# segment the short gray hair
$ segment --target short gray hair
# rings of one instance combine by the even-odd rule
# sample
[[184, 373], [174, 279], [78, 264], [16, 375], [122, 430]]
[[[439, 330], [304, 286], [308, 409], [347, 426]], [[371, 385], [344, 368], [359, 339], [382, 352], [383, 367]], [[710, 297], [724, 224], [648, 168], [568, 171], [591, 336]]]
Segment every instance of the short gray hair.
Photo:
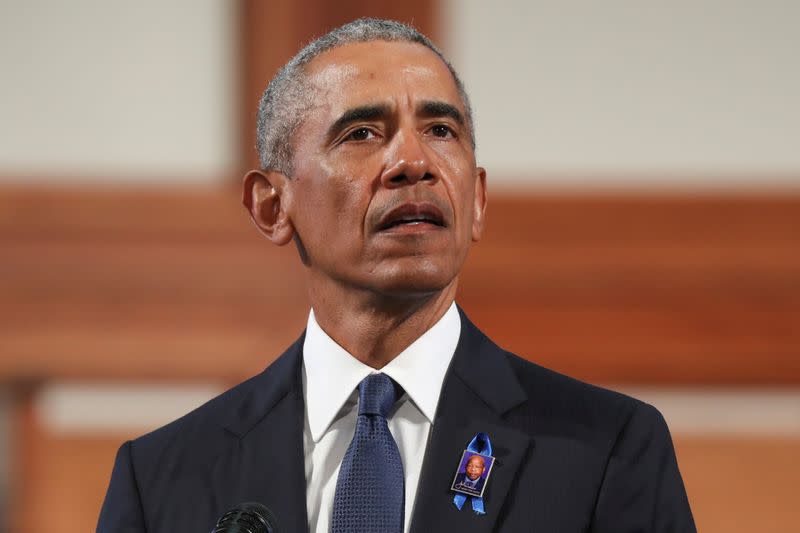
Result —
[[313, 59], [322, 53], [345, 44], [380, 40], [385, 41], [404, 41], [418, 43], [433, 51], [446, 65], [453, 77], [465, 109], [470, 138], [474, 150], [474, 129], [470, 104], [462, 82], [452, 66], [430, 39], [411, 26], [395, 21], [370, 18], [361, 18], [337, 28], [310, 43], [297, 53], [287, 64], [282, 67], [268, 85], [260, 100], [257, 118], [257, 139], [256, 144], [262, 169], [278, 171], [288, 176], [292, 175], [293, 148], [291, 142], [294, 132], [303, 120], [306, 113], [311, 106], [311, 96], [304, 67]]

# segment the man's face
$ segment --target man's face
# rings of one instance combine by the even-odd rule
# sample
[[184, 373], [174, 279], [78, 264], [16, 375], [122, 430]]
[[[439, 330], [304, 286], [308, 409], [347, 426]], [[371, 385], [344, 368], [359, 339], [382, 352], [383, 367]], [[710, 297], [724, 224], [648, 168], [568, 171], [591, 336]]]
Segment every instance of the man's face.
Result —
[[286, 184], [289, 200], [285, 208], [305, 253], [312, 277], [385, 294], [422, 294], [440, 290], [455, 282], [471, 242], [481, 236], [485, 199], [484, 170], [476, 167], [464, 106], [449, 70], [432, 51], [416, 43], [375, 41], [345, 45], [323, 53], [306, 65], [314, 102], [292, 139], [294, 150], [294, 174]]
[[483, 458], [479, 456], [472, 456], [469, 460], [466, 467], [466, 474], [468, 478], [472, 481], [477, 480], [481, 476], [484, 471], [485, 467], [485, 463]]

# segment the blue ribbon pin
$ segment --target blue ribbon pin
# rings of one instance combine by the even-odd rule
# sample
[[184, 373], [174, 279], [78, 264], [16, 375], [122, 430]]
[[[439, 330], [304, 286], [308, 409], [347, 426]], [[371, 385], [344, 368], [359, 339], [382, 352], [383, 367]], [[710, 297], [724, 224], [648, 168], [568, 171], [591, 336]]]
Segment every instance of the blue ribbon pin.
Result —
[[[467, 451], [487, 456], [492, 456], [492, 448], [490, 440], [486, 433], [478, 432], [473, 438], [467, 447]], [[477, 514], [483, 515], [485, 512], [483, 498], [457, 493], [454, 497], [453, 502], [460, 511], [468, 498], [470, 498], [473, 511]]]

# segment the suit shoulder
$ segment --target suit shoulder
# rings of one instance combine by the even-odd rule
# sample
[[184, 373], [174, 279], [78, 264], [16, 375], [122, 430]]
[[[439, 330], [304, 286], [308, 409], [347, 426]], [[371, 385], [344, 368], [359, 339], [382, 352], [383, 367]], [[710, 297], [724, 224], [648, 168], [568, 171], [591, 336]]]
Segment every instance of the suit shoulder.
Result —
[[249, 390], [257, 376], [250, 378], [223, 392], [182, 416], [164, 425], [137, 438], [132, 441], [133, 446], [140, 449], [151, 445], [160, 447], [178, 437], [191, 440], [211, 427], [218, 427], [225, 417], [225, 413]]
[[224, 448], [223, 443], [240, 430], [235, 426], [264, 414], [287, 394], [291, 388], [299, 386], [299, 370], [300, 352], [298, 347], [303, 337], [261, 373], [227, 390], [183, 416], [132, 441], [131, 448], [134, 463], [144, 462], [154, 464], [181, 456], [188, 459], [197, 454], [199, 460], [205, 460], [204, 451]]
[[586, 429], [590, 434], [603, 435], [613, 438], [619, 433], [633, 417], [646, 419], [655, 424], [663, 421], [663, 417], [654, 407], [628, 395], [582, 381], [547, 368], [506, 351], [506, 357], [521, 385], [528, 395], [530, 407], [534, 416], [543, 424], [569, 428], [581, 434]]

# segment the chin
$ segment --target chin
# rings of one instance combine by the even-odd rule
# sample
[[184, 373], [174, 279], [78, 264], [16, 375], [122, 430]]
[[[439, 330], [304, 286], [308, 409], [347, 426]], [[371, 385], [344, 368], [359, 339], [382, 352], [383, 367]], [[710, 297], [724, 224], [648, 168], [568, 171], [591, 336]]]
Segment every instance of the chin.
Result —
[[451, 268], [442, 268], [434, 264], [418, 261], [413, 265], [398, 265], [386, 272], [379, 274], [376, 288], [381, 292], [397, 296], [406, 296], [410, 297], [427, 295], [443, 291], [456, 280], [458, 271]]

